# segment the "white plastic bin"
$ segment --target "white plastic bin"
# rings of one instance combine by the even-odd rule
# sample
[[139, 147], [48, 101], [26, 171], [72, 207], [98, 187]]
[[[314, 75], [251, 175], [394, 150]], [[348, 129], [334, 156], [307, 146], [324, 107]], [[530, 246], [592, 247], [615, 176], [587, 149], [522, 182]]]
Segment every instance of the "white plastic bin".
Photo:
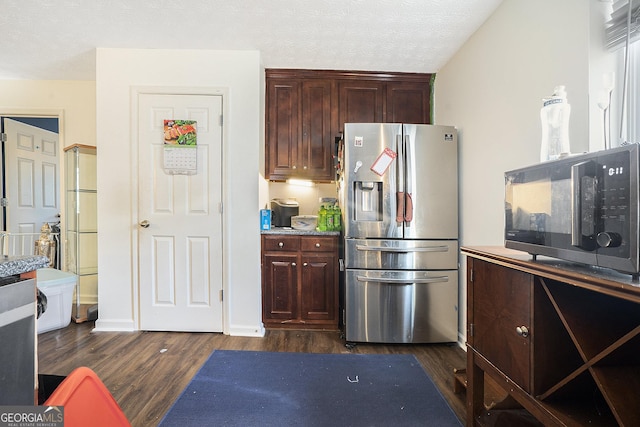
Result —
[[51, 268], [36, 269], [37, 287], [47, 296], [47, 306], [46, 310], [37, 320], [37, 328], [38, 334], [68, 326], [71, 320], [71, 312], [73, 301], [73, 293], [78, 280], [78, 276], [72, 273], [66, 272]]

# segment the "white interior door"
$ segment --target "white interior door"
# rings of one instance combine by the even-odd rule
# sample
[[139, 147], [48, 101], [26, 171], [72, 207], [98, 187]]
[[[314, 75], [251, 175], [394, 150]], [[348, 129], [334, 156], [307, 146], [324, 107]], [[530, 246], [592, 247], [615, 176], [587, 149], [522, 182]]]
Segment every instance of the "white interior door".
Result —
[[[7, 231], [11, 233], [38, 233], [45, 222], [54, 223], [59, 221], [60, 208], [59, 203], [59, 169], [60, 165], [59, 154], [59, 139], [56, 133], [10, 119], [4, 118], [4, 127], [7, 138], [5, 145], [6, 186], [7, 202], [6, 216]], [[23, 236], [21, 239], [11, 239], [11, 254], [32, 254], [35, 237]]]
[[[221, 174], [222, 160], [222, 95], [182, 95], [138, 94], [138, 219], [139, 265], [140, 329], [147, 330], [220, 332], [223, 328], [221, 292], [222, 288], [222, 221], [221, 212], [222, 190]], [[167, 174], [164, 168], [164, 123], [166, 119], [196, 120], [197, 133], [197, 172], [191, 175]]]

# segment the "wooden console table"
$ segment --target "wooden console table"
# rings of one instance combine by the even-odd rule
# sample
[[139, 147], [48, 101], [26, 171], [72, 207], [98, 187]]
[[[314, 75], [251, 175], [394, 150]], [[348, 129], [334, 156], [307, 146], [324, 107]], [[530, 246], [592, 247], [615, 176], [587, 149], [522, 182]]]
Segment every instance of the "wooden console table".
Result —
[[461, 247], [462, 253], [467, 256], [467, 426], [494, 424], [496, 412], [485, 406], [485, 375], [498, 383], [508, 394], [509, 398], [545, 426], [594, 426], [607, 425], [640, 426], [640, 407], [637, 400], [640, 395], [640, 283], [632, 281], [631, 276], [600, 268], [586, 266], [544, 257], [535, 260], [528, 254], [499, 247]]

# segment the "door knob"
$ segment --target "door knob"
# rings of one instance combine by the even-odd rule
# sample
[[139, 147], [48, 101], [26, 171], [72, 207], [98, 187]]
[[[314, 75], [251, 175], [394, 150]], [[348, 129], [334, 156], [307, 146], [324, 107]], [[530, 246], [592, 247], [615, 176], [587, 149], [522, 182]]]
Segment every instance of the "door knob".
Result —
[[516, 329], [517, 334], [521, 336], [526, 338], [529, 334], [528, 328], [525, 326], [517, 326]]
[[144, 220], [139, 223], [139, 225], [143, 228], [148, 228], [150, 224], [148, 220]]

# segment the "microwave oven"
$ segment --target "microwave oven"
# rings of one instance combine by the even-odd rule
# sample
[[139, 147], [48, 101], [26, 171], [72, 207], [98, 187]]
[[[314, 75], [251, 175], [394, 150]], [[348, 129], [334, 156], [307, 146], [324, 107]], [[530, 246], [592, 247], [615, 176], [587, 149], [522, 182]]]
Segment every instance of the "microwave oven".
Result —
[[534, 256], [541, 255], [612, 269], [638, 276], [640, 269], [638, 256], [639, 232], [639, 145], [634, 144], [601, 151], [572, 156], [510, 171], [505, 173], [505, 247], [528, 252]]

